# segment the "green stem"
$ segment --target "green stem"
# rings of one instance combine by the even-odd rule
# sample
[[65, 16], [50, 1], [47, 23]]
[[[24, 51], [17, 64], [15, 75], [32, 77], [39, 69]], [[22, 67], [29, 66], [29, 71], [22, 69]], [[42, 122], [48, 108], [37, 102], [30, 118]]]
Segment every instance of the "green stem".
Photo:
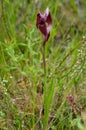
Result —
[[10, 34], [6, 20], [5, 15], [5, 10], [4, 3], [5, 5], [4, 0], [2, 0], [1, 4], [2, 12], [2, 17], [5, 30], [9, 39], [11, 40], [11, 38]]
[[43, 62], [44, 74], [46, 74], [46, 64], [45, 51], [45, 45], [43, 45]]

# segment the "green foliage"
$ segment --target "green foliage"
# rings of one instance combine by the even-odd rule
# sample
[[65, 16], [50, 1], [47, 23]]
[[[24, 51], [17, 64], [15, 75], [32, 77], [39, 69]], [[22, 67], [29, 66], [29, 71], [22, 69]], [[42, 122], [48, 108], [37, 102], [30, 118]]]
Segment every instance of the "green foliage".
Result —
[[[80, 4], [78, 0], [45, 0], [33, 0], [1, 0], [0, 3], [0, 129], [3, 130], [58, 130], [85, 130], [86, 124], [86, 117], [82, 114], [86, 112], [86, 26], [86, 0], [80, 0]], [[53, 22], [50, 37], [46, 45], [45, 54], [46, 52], [46, 66], [47, 72], [44, 76], [42, 61], [42, 42], [43, 38], [39, 31], [36, 27], [36, 17], [38, 10], [44, 11], [46, 7], [49, 7], [52, 17]], [[75, 106], [70, 106], [66, 98], [67, 95], [72, 95], [76, 102]]]

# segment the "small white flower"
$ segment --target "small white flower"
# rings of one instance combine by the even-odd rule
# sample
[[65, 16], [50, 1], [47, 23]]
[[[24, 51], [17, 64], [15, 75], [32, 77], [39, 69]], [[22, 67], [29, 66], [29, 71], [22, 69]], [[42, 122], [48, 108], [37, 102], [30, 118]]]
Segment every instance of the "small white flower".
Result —
[[2, 83], [3, 82], [4, 83], [8, 83], [8, 80], [3, 79]]
[[85, 36], [83, 34], [83, 39], [85, 39]]

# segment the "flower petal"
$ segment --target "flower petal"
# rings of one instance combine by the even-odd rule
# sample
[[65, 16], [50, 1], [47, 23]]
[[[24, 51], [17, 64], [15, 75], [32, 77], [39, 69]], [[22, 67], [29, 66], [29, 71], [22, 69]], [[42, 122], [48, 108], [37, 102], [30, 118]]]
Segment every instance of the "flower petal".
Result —
[[38, 25], [41, 32], [45, 37], [47, 34], [47, 28], [45, 23], [43, 24], [41, 23]]
[[52, 24], [52, 20], [49, 10], [49, 8], [48, 7], [45, 11], [44, 16], [45, 22], [47, 22], [49, 24], [47, 25]]
[[[38, 12], [38, 14], [37, 14], [36, 27], [39, 28], [41, 32], [44, 35], [44, 42], [43, 43], [44, 46], [46, 42], [48, 41], [50, 35], [50, 29], [51, 29], [52, 19], [48, 8], [46, 9], [44, 14], [41, 14], [41, 12]], [[48, 23], [46, 24], [46, 23]], [[48, 24], [48, 25], [47, 25]]]

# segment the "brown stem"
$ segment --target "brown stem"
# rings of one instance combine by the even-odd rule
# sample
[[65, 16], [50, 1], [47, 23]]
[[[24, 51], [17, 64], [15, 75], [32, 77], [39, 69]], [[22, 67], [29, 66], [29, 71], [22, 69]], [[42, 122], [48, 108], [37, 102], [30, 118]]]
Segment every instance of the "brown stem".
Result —
[[46, 74], [46, 65], [45, 52], [45, 45], [43, 45], [43, 62], [44, 74]]

